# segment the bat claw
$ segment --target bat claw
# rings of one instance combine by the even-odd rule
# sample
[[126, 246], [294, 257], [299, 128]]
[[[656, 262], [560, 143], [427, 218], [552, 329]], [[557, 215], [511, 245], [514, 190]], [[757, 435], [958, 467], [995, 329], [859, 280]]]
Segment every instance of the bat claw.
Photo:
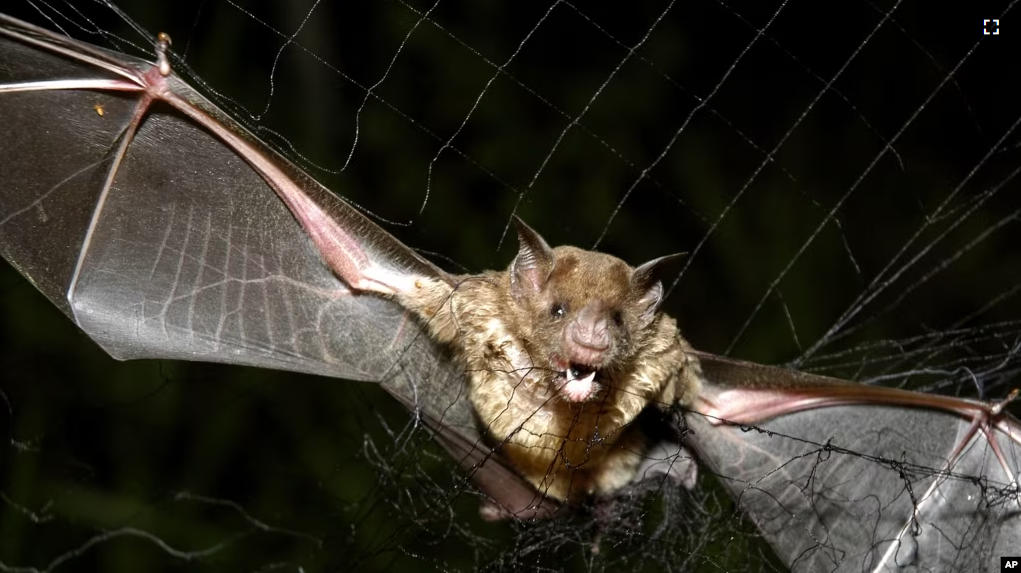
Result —
[[1014, 388], [1005, 398], [999, 401], [992, 403], [989, 408], [989, 413], [993, 416], [997, 416], [1012, 402], [1017, 398], [1021, 389]]

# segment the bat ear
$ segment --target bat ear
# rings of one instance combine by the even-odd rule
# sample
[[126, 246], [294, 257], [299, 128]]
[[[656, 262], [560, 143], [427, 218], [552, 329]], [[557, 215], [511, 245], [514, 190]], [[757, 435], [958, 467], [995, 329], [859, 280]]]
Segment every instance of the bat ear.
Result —
[[642, 264], [633, 271], [631, 278], [631, 288], [637, 299], [636, 306], [638, 307], [643, 324], [648, 324], [654, 317], [662, 301], [664, 290], [662, 283], [659, 277], [665, 267], [671, 263], [683, 257], [687, 253], [678, 253], [657, 258]]
[[512, 217], [517, 228], [520, 246], [518, 254], [512, 263], [510, 272], [511, 292], [514, 298], [519, 301], [526, 297], [541, 291], [553, 269], [555, 258], [552, 250], [542, 237], [516, 216]]

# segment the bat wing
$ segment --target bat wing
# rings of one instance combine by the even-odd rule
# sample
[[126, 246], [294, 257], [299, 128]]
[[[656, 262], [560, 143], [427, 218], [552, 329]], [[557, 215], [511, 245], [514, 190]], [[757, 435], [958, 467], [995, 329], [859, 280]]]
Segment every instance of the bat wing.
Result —
[[996, 405], [858, 384], [697, 353], [705, 379], [700, 398], [685, 418], [693, 432], [692, 443], [706, 467], [722, 479], [739, 504], [787, 564], [797, 571], [936, 571], [999, 570], [999, 557], [1015, 554], [1021, 534], [1021, 508], [1016, 477], [1021, 464], [1021, 424]]
[[[4, 18], [0, 30], [3, 57], [0, 120], [4, 124], [0, 240], [3, 255], [70, 318], [115, 358], [175, 358], [244, 364], [375, 381], [381, 380], [402, 353], [414, 352], [419, 360], [433, 353], [410, 344], [420, 334], [399, 306], [375, 296], [358, 296], [333, 274], [308, 236], [261, 174], [211, 130], [169, 105], [148, 105], [149, 95], [132, 81], [154, 65], [83, 44]], [[365, 245], [367, 258], [388, 263], [395, 273], [440, 274], [402, 245], [277, 156], [175, 76], [166, 77], [168, 95], [184, 101], [242, 141], [311, 196]]]
[[109, 354], [118, 359], [163, 358], [242, 364], [381, 383], [444, 438], [441, 442], [485, 483], [484, 462], [506, 480], [517, 479], [478, 439], [462, 375], [397, 303], [374, 294], [358, 294], [348, 284], [381, 291], [371, 280], [395, 284], [424, 277], [448, 281], [448, 277], [276, 153], [166, 68], [138, 59], [81, 43], [0, 14], [0, 253]]

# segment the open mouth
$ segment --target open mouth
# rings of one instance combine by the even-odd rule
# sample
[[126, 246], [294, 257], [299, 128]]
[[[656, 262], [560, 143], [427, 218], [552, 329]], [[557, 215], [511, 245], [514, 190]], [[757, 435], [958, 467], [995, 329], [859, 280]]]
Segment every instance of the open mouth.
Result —
[[581, 402], [586, 400], [595, 392], [597, 387], [595, 381], [597, 370], [590, 366], [576, 363], [567, 363], [565, 368], [559, 372], [556, 382], [564, 382], [561, 391], [565, 397], [574, 402]]

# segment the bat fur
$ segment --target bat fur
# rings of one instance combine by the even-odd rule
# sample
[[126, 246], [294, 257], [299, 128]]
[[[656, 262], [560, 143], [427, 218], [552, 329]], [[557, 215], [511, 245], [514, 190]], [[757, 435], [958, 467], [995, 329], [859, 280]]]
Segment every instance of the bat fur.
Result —
[[521, 248], [509, 269], [459, 277], [455, 287], [440, 280], [419, 279], [412, 290], [398, 293], [398, 300], [423, 320], [436, 340], [452, 345], [469, 373], [469, 396], [482, 426], [523, 476], [541, 493], [560, 500], [574, 501], [590, 495], [604, 496], [634, 481], [648, 445], [644, 434], [630, 422], [650, 403], [666, 408], [678, 400], [687, 404], [698, 391], [697, 362], [689, 358], [690, 345], [681, 337], [674, 319], [658, 311], [663, 290], [654, 270], [670, 256], [633, 268], [614, 256], [567, 246], [551, 249], [538, 234], [517, 220]]

